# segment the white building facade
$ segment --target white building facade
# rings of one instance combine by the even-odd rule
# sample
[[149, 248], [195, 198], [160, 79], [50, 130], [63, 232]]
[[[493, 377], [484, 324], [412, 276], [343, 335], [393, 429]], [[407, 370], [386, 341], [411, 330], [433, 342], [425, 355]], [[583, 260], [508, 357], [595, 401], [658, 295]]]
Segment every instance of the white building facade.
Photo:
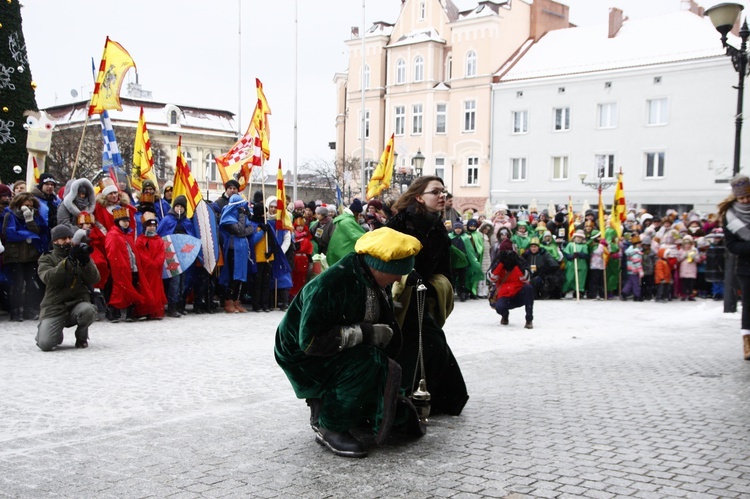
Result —
[[[647, 208], [651, 213], [663, 213], [669, 208], [715, 212], [716, 204], [728, 195], [733, 160], [738, 77], [713, 25], [698, 12], [683, 11], [664, 16], [638, 20], [623, 20], [622, 11], [612, 10], [609, 25], [552, 31], [497, 73], [492, 87], [491, 202], [519, 206], [567, 203], [571, 195], [576, 212], [587, 200], [593, 208], [597, 202], [596, 190], [582, 184], [579, 174], [586, 173], [586, 182], [613, 182], [621, 169], [627, 205]], [[741, 135], [746, 146], [741, 156], [741, 165], [747, 165], [750, 158], [750, 133], [746, 126]], [[605, 204], [613, 203], [614, 187], [603, 194]]]

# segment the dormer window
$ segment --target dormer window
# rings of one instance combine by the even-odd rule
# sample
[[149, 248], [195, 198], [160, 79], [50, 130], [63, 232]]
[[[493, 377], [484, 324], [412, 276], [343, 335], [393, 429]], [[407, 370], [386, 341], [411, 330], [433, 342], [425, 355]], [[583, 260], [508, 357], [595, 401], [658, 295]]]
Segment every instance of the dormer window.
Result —
[[426, 3], [425, 1], [421, 1], [419, 5], [419, 21], [421, 21], [425, 20], [426, 16]]
[[177, 113], [175, 110], [172, 110], [169, 114], [169, 124], [172, 125], [176, 125], [178, 124]]

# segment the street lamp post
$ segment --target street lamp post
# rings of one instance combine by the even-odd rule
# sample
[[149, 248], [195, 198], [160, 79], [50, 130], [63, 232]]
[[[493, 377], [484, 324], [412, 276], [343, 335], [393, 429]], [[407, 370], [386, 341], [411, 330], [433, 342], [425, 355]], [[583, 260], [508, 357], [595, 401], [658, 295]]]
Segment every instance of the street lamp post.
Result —
[[[738, 175], [740, 170], [741, 131], [743, 119], [743, 105], [744, 83], [748, 68], [747, 39], [750, 35], [750, 30], [745, 19], [739, 31], [741, 42], [740, 50], [727, 43], [727, 35], [734, 25], [740, 13], [744, 9], [743, 5], [736, 3], [720, 3], [705, 11], [721, 36], [722, 45], [726, 48], [726, 55], [731, 57], [734, 68], [739, 73], [737, 108], [735, 123], [735, 136], [733, 166], [733, 176]], [[734, 271], [736, 267], [736, 257], [725, 250], [724, 289], [724, 313], [732, 313], [737, 311], [737, 301]]]
[[394, 160], [394, 170], [393, 177], [395, 182], [399, 184], [399, 191], [400, 195], [403, 185], [409, 186], [414, 180], [422, 175], [424, 162], [425, 162], [425, 156], [421, 153], [421, 149], [418, 149], [417, 153], [413, 158], [413, 170], [407, 170], [406, 167], [401, 168], [397, 168]]

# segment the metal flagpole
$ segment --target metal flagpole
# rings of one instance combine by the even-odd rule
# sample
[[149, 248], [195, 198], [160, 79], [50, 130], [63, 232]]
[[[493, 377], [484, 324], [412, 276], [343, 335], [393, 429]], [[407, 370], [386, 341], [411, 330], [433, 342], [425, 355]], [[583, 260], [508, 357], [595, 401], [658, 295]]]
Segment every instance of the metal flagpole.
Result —
[[[298, 176], [297, 157], [298, 121], [298, 0], [295, 0], [295, 52], [294, 75], [294, 114], [293, 157], [293, 174], [294, 178], [293, 195], [293, 200], [297, 200], [297, 180]], [[284, 205], [286, 206], [286, 200], [282, 200]]]
[[361, 192], [361, 196], [365, 196], [366, 191], [365, 156], [365, 83], [365, 39], [366, 29], [365, 6], [366, 0], [362, 0], [362, 20], [361, 43], [361, 78], [360, 82], [361, 86], [361, 167], [361, 184], [362, 188]]
[[242, 51], [241, 44], [242, 40], [241, 25], [242, 24], [241, 17], [241, 0], [238, 0], [238, 118], [237, 125], [238, 137], [242, 136], [241, 116], [242, 104], [242, 57], [241, 55]]

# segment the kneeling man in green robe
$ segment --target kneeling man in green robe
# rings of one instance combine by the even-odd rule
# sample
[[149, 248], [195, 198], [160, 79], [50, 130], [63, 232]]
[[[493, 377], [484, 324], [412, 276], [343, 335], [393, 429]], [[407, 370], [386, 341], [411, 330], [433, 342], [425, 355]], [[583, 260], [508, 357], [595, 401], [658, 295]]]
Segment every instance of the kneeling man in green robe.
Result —
[[364, 234], [357, 242], [354, 250], [305, 286], [295, 298], [278, 327], [275, 342], [275, 359], [289, 379], [297, 397], [306, 400], [311, 409], [311, 424], [317, 442], [338, 455], [346, 457], [365, 457], [368, 451], [365, 443], [354, 437], [350, 430], [364, 426], [370, 428], [377, 446], [384, 443], [393, 428], [419, 435], [425, 433], [413, 405], [400, 391], [401, 367], [393, 360], [401, 349], [402, 337], [394, 316], [390, 294], [386, 289], [413, 270], [414, 258], [423, 245], [415, 238], [385, 227]]

